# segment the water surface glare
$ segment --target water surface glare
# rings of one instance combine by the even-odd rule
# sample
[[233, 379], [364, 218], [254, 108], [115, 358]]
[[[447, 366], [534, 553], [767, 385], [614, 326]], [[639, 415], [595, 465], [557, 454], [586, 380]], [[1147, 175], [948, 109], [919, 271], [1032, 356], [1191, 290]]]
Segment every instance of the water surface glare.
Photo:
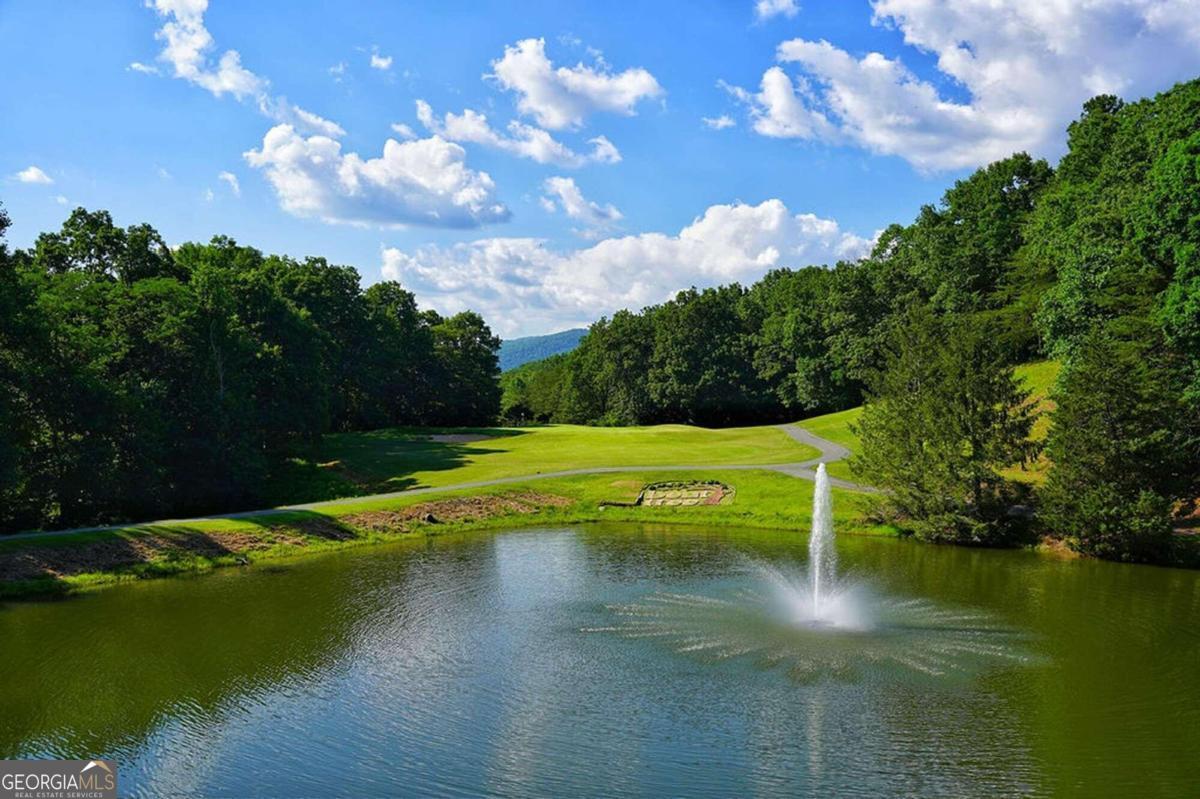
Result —
[[335, 554], [289, 564], [129, 585], [63, 601], [0, 604], [0, 758], [108, 756], [118, 760], [124, 793], [141, 796], [601, 795], [877, 796], [1188, 795], [1200, 784], [1200, 573], [1048, 558], [1030, 553], [981, 551], [843, 536], [836, 542], [838, 585], [822, 592], [820, 620], [811, 611], [807, 536], [777, 532], [595, 525], [572, 528], [442, 537]]

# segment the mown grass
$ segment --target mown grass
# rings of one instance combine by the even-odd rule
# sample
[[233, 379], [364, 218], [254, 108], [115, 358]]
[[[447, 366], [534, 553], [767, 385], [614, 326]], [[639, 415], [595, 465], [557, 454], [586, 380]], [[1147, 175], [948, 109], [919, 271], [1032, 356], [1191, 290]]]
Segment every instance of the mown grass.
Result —
[[[816, 435], [846, 447], [853, 452], [859, 451], [860, 444], [858, 436], [851, 429], [861, 415], [863, 408], [857, 407], [852, 409], [803, 420], [798, 425]], [[855, 480], [847, 461], [837, 461], [826, 465], [830, 476], [848, 480]]]
[[[0, 556], [38, 547], [72, 547], [99, 542], [133, 547], [141, 535], [169, 541], [223, 534], [247, 535], [260, 546], [246, 551], [212, 554], [171, 547], [111, 569], [65, 575], [47, 575], [34, 580], [0, 582], [0, 596], [71, 592], [127, 581], [279, 559], [419, 535], [607, 520], [808, 530], [813, 484], [769, 470], [727, 470], [720, 466], [798, 462], [817, 456], [814, 449], [797, 443], [775, 426], [710, 430], [680, 425], [625, 428], [600, 428], [552, 425], [528, 428], [422, 430], [398, 429], [330, 436], [320, 459], [295, 464], [279, 502], [327, 501], [312, 510], [280, 510], [248, 518], [199, 520], [185, 523], [136, 525], [108, 531], [88, 531], [42, 538], [0, 540]], [[404, 533], [379, 532], [345, 523], [347, 518], [362, 513], [399, 510], [423, 503], [468, 496], [499, 496], [534, 491], [568, 499], [568, 504], [543, 508], [534, 513], [500, 513], [464, 522], [415, 523]], [[734, 500], [718, 506], [673, 508], [605, 506], [611, 502], [630, 502], [646, 483], [683, 478], [720, 481], [736, 488]], [[428, 494], [371, 498], [362, 495], [602, 466], [664, 466], [662, 471], [569, 476], [523, 481], [496, 487], [439, 491]], [[815, 434], [857, 451], [860, 442], [851, 428], [862, 412], [856, 408], [805, 420], [799, 424]], [[836, 519], [840, 532], [881, 534], [894, 531], [864, 521], [865, 496], [836, 489]], [[1044, 362], [1019, 367], [1018, 373], [1035, 396], [1040, 412], [1053, 409], [1047, 395], [1058, 373], [1058, 363]], [[1045, 459], [1027, 468], [1011, 470], [1011, 477], [1035, 482], [1044, 479]], [[335, 524], [347, 534], [333, 539], [314, 531], [313, 521]], [[430, 435], [487, 434], [479, 441], [436, 441]], [[833, 476], [854, 479], [846, 462], [830, 464]], [[1050, 422], [1043, 414], [1032, 435], [1044, 439]], [[711, 468], [681, 471], [665, 467], [712, 464]]]
[[[1031, 438], [1036, 441], [1044, 442], [1048, 434], [1051, 422], [1050, 415], [1056, 406], [1049, 396], [1061, 370], [1061, 363], [1054, 361], [1043, 361], [1018, 367], [1017, 374], [1023, 381], [1025, 386], [1032, 394], [1038, 416], [1033, 426]], [[1035, 485], [1041, 485], [1045, 480], [1051, 463], [1043, 453], [1032, 463], [1007, 469], [1002, 473], [1010, 479]]]
[[[1018, 378], [1031, 393], [1035, 408], [1039, 415], [1033, 427], [1031, 437], [1034, 441], [1042, 441], [1046, 438], [1050, 424], [1049, 415], [1055, 404], [1048, 398], [1061, 368], [1061, 363], [1054, 361], [1043, 361], [1018, 366], [1015, 371]], [[859, 452], [860, 442], [851, 428], [861, 415], [862, 407], [802, 420], [798, 424], [812, 433], [845, 446], [854, 452]], [[1034, 484], [1044, 482], [1049, 463], [1043, 454], [1033, 463], [1008, 469], [1002, 473], [1011, 479]], [[847, 461], [831, 463], [827, 468], [832, 476], [850, 480], [855, 479]]]
[[[730, 526], [807, 531], [811, 523], [812, 483], [769, 470], [708, 470], [619, 473], [551, 478], [482, 489], [451, 490], [415, 496], [351, 499], [325, 504], [315, 511], [277, 511], [248, 518], [200, 520], [183, 524], [133, 526], [113, 531], [94, 531], [53, 537], [0, 541], [0, 553], [39, 547], [70, 547], [103, 540], [130, 542], [140, 536], [205, 536], [220, 533], [259, 537], [267, 544], [260, 549], [214, 556], [183, 550], [105, 570], [0, 583], [0, 597], [75, 592], [127, 581], [209, 570], [226, 566], [246, 565], [415, 536], [493, 529], [555, 525], [595, 521], [619, 521]], [[421, 504], [461, 497], [519, 495], [531, 492], [569, 499], [563, 506], [547, 506], [534, 513], [501, 513], [461, 523], [415, 522], [407, 532], [396, 534], [349, 526], [347, 518], [376, 511], [395, 511]], [[610, 502], [631, 502], [646, 483], [683, 478], [720, 481], [735, 488], [733, 500], [717, 506], [677, 507], [605, 506]], [[841, 534], [890, 534], [892, 529], [868, 524], [862, 520], [864, 496], [835, 488], [835, 517]], [[315, 520], [340, 526], [351, 534], [336, 540], [309, 532]], [[273, 544], [283, 534], [287, 541]]]
[[[462, 429], [439, 430], [402, 428], [327, 436], [320, 455], [310, 461], [296, 461], [272, 482], [272, 504], [288, 504], [504, 478], [574, 469], [612, 466], [747, 465], [797, 462], [817, 456], [815, 449], [797, 443], [775, 426], [711, 429], [680, 425], [663, 425], [644, 427], [604, 428], [568, 425], [549, 425], [524, 428]], [[430, 435], [461, 434], [489, 436], [481, 441], [453, 442], [432, 440]]]

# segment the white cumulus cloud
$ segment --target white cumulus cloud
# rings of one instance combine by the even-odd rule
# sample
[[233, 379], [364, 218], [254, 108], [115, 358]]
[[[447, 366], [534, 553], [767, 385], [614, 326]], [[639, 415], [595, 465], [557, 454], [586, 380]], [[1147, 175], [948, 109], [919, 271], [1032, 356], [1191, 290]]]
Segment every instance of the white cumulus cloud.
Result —
[[[205, 89], [218, 98], [228, 94], [240, 101], [251, 98], [263, 114], [277, 121], [301, 127], [307, 131], [329, 136], [341, 136], [345, 133], [336, 123], [293, 105], [284, 98], [269, 94], [270, 81], [242, 66], [240, 52], [230, 49], [215, 57], [216, 43], [203, 22], [209, 0], [153, 0], [148, 2], [164, 20], [155, 37], [165, 43], [158, 59], [172, 68], [173, 76]], [[157, 71], [135, 61], [129, 68], [144, 72]]]
[[752, 282], [774, 267], [817, 264], [861, 257], [870, 249], [871, 241], [841, 229], [837, 222], [808, 214], [794, 214], [778, 199], [755, 204], [714, 205], [676, 234], [651, 233], [608, 238], [580, 250], [558, 251], [542, 240], [526, 238], [490, 238], [444, 247], [430, 245], [408, 252], [393, 247], [382, 250], [382, 271], [385, 278], [400, 280], [428, 304], [450, 313], [469, 308], [479, 309], [502, 335], [510, 336], [590, 323], [602, 314], [664, 301], [677, 291], [693, 285], [702, 287], [737, 281]]
[[381, 55], [376, 49], [370, 56], [370, 66], [376, 70], [387, 71], [391, 69], [393, 62], [393, 57]]
[[637, 104], [642, 100], [661, 96], [664, 92], [652, 74], [643, 68], [631, 68], [615, 73], [601, 60], [594, 67], [580, 63], [573, 67], [555, 67], [545, 54], [545, 40], [529, 38], [505, 48], [504, 56], [492, 63], [494, 79], [504, 88], [518, 94], [518, 110], [534, 117], [541, 126], [551, 130], [574, 129], [582, 126], [587, 116], [599, 111], [633, 115]]
[[494, 184], [487, 173], [467, 168], [463, 148], [438, 136], [403, 142], [387, 139], [380, 157], [364, 159], [356, 153], [343, 153], [341, 143], [330, 137], [318, 135], [304, 137], [288, 124], [274, 126], [265, 136], [261, 148], [244, 153], [248, 165], [263, 170], [285, 211], [300, 217], [315, 217], [331, 223], [388, 226], [420, 225], [467, 229], [487, 223], [507, 221], [510, 211], [494, 197]]
[[1077, 116], [1083, 100], [1105, 92], [1135, 98], [1163, 90], [1200, 72], [1200, 17], [1192, 0], [1090, 0], [1086, 2], [1047, 2], [1043, 0], [874, 0], [873, 23], [898, 30], [909, 47], [935, 57], [937, 70], [963, 93], [951, 96], [913, 72], [900, 57], [890, 58], [874, 51], [855, 55], [824, 40], [793, 39], [778, 46], [777, 60], [797, 71], [793, 79], [777, 65], [764, 74], [760, 93], [732, 89], [750, 108], [755, 130], [764, 135], [851, 143], [875, 153], [900, 156], [922, 171], [973, 167], [1021, 150], [1052, 157], [1064, 152], [1066, 123]]
[[601, 205], [595, 202], [588, 200], [572, 178], [557, 176], [546, 179], [543, 184], [544, 196], [539, 199], [542, 207], [549, 212], [561, 209], [570, 218], [578, 221], [587, 226], [588, 232], [609, 226], [623, 218], [621, 212], [611, 204]]
[[409, 125], [402, 123], [392, 123], [390, 126], [391, 130], [399, 136], [403, 140], [409, 140], [417, 138], [416, 134]]
[[771, 67], [762, 76], [759, 93], [753, 93], [741, 88], [721, 83], [734, 97], [749, 106], [753, 129], [762, 135], [777, 138], [796, 138], [834, 140], [837, 135], [836, 130], [822, 112], [813, 109], [804, 99], [811, 95], [807, 82], [800, 78], [794, 85], [791, 78], [780, 67]]
[[13, 177], [20, 182], [30, 184], [40, 184], [49, 185], [54, 183], [53, 179], [39, 167], [35, 165], [30, 166], [16, 173]]
[[728, 115], [723, 115], [714, 118], [710, 117], [702, 117], [702, 121], [706, 127], [715, 130], [720, 130], [732, 127], [736, 125], [735, 120]]
[[800, 9], [796, 0], [757, 0], [754, 7], [757, 20], [763, 21], [776, 16], [795, 17]]
[[503, 151], [544, 164], [575, 168], [590, 163], [618, 163], [621, 159], [619, 151], [606, 137], [599, 136], [589, 140], [592, 150], [585, 154], [576, 152], [544, 130], [515, 120], [509, 122], [506, 136], [491, 127], [485, 114], [467, 108], [460, 115], [449, 112], [439, 119], [427, 102], [416, 100], [417, 118], [429, 131], [452, 141], [474, 143]]
[[[495, 187], [489, 175], [466, 167], [464, 148], [439, 136], [419, 140], [405, 125], [394, 128], [406, 141], [387, 140], [379, 157], [364, 159], [354, 152], [344, 153], [339, 139], [345, 135], [344, 128], [273, 93], [268, 80], [243, 67], [238, 51], [227, 50], [217, 55], [215, 42], [203, 22], [209, 0], [147, 0], [164, 21], [156, 37], [165, 44], [158, 60], [172, 69], [174, 76], [206, 89], [217, 97], [227, 95], [253, 102], [259, 111], [278, 123], [265, 134], [261, 147], [242, 154], [249, 165], [262, 171], [274, 189], [282, 208], [293, 215], [318, 218], [326, 222], [391, 227], [410, 225], [463, 228], [507, 220], [511, 213], [494, 195]], [[218, 176], [238, 196], [241, 186], [234, 174], [225, 171]], [[371, 58], [373, 68], [389, 69], [393, 60], [374, 51]], [[346, 73], [344, 62], [329, 70], [336, 79]], [[211, 202], [214, 193], [208, 188], [203, 196]]]

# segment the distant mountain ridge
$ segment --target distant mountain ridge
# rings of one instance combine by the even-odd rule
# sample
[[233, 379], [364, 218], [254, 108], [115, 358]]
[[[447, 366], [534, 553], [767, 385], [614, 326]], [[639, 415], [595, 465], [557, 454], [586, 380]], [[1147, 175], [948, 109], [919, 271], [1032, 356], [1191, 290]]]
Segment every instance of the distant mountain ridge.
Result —
[[587, 328], [576, 328], [545, 335], [522, 337], [502, 341], [499, 351], [499, 362], [501, 371], [508, 371], [529, 362], [540, 360], [558, 354], [568, 352], [576, 347], [583, 336], [587, 332]]

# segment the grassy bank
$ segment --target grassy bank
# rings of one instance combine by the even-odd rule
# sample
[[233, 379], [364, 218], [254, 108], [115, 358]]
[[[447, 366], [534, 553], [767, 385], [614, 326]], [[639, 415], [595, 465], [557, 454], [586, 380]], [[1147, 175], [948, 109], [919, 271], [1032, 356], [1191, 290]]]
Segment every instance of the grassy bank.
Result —
[[[46, 538], [0, 541], [0, 596], [68, 593], [126, 581], [287, 559], [300, 555], [425, 535], [475, 530], [553, 525], [593, 521], [619, 521], [726, 525], [808, 531], [813, 484], [774, 471], [712, 470], [623, 473], [546, 479], [497, 487], [383, 499], [351, 499], [323, 506], [319, 511], [277, 511], [248, 518], [203, 520], [180, 524], [137, 525], [110, 531], [77, 533]], [[630, 503], [646, 483], [686, 478], [719, 481], [734, 488], [735, 495], [720, 505], [688, 507], [609, 506], [604, 503]], [[890, 530], [861, 522], [861, 495], [837, 490], [834, 497], [839, 532], [885, 534]]]

